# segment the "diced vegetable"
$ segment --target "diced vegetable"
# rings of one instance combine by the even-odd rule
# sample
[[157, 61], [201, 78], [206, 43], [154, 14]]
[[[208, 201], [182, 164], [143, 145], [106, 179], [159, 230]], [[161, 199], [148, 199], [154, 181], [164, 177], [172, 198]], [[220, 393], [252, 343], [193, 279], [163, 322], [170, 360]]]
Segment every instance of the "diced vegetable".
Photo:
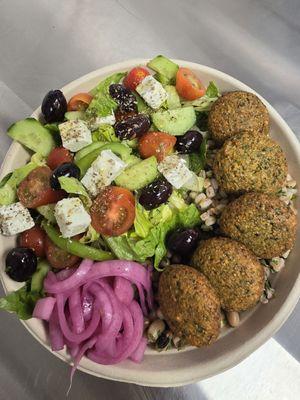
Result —
[[54, 244], [60, 248], [70, 253], [82, 258], [87, 258], [93, 260], [108, 260], [113, 258], [111, 253], [98, 249], [85, 245], [77, 241], [70, 239], [62, 238], [59, 233], [54, 227], [50, 225], [45, 221], [43, 221], [42, 226], [46, 233]]

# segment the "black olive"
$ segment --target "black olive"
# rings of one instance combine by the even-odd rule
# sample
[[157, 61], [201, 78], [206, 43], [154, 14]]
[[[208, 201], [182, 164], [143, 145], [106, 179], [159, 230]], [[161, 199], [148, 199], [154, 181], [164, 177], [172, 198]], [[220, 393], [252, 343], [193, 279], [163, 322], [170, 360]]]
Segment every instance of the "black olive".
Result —
[[55, 190], [59, 190], [61, 187], [58, 178], [63, 176], [68, 177], [73, 177], [79, 179], [80, 175], [80, 170], [78, 166], [73, 163], [69, 162], [62, 164], [55, 169], [52, 174], [50, 178], [50, 184], [51, 188]]
[[172, 193], [172, 185], [167, 181], [163, 178], [160, 178], [142, 189], [141, 194], [139, 198], [139, 202], [145, 209], [150, 210], [155, 208], [162, 204], [167, 202], [168, 199]]
[[59, 90], [50, 90], [46, 95], [43, 100], [41, 109], [44, 116], [45, 121], [48, 123], [64, 121], [64, 116], [67, 110], [67, 102], [65, 97], [63, 93]]
[[170, 234], [167, 239], [167, 248], [171, 251], [181, 256], [190, 256], [197, 246], [199, 238], [199, 231], [196, 229], [184, 229], [180, 228], [182, 229], [178, 229]]
[[158, 338], [156, 342], [156, 347], [158, 350], [162, 350], [167, 348], [169, 346], [170, 342], [170, 338], [167, 333], [168, 332], [163, 332]]
[[127, 88], [124, 86], [120, 84], [112, 84], [109, 88], [109, 92], [111, 97], [118, 103], [120, 112], [123, 113], [133, 112], [137, 112], [137, 102], [136, 98], [132, 92]]
[[187, 154], [189, 153], [198, 152], [200, 148], [200, 146], [203, 140], [203, 138], [200, 132], [191, 130], [186, 132], [183, 136], [178, 136], [177, 139], [176, 143], [175, 148], [179, 153]]
[[139, 114], [116, 123], [115, 126], [115, 130], [116, 136], [123, 140], [130, 140], [140, 136], [147, 132], [149, 130], [151, 123], [149, 116], [145, 114]]
[[35, 253], [31, 248], [18, 247], [13, 249], [7, 254], [6, 259], [6, 264], [5, 271], [10, 278], [16, 281], [21, 282], [27, 281], [33, 274], [36, 270], [37, 266], [37, 258]]

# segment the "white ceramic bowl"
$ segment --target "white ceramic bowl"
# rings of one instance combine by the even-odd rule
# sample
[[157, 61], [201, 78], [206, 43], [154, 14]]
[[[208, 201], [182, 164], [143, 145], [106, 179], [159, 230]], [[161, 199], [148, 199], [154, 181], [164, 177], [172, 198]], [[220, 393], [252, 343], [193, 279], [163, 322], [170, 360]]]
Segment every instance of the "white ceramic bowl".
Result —
[[[106, 366], [97, 364], [84, 357], [79, 366], [80, 370], [96, 376], [108, 379], [134, 383], [147, 386], [179, 386], [195, 382], [210, 377], [236, 365], [259, 347], [277, 331], [289, 316], [298, 301], [300, 290], [300, 282], [298, 261], [300, 257], [300, 238], [298, 232], [296, 245], [290, 256], [284, 269], [276, 278], [275, 284], [276, 296], [268, 305], [259, 304], [255, 309], [243, 314], [241, 324], [238, 329], [228, 329], [223, 333], [218, 341], [210, 347], [198, 349], [191, 347], [179, 352], [175, 350], [159, 353], [148, 349], [144, 361], [140, 365], [127, 361], [115, 366]], [[271, 134], [282, 146], [288, 159], [290, 173], [300, 184], [300, 146], [292, 131], [272, 106], [262, 99], [268, 108], [271, 121]], [[118, 71], [125, 71], [137, 65], [145, 65], [148, 60], [136, 59], [112, 65], [95, 71], [80, 78], [65, 86], [62, 90], [67, 98], [79, 92], [89, 91], [102, 79], [111, 74]], [[211, 79], [217, 84], [221, 91], [242, 90], [255, 92], [243, 83], [217, 70], [198, 64], [177, 60], [179, 65], [188, 67], [196, 73], [206, 85]], [[8, 152], [1, 169], [1, 176], [24, 164], [28, 159], [28, 153], [17, 143], [13, 143]], [[0, 236], [1, 260], [1, 280], [5, 290], [10, 291], [14, 290], [21, 286], [8, 278], [4, 272], [5, 258], [6, 252], [15, 245], [15, 238]], [[35, 338], [46, 348], [51, 351], [44, 326], [39, 320], [31, 319], [22, 323]], [[70, 358], [65, 351], [52, 353], [66, 362], [70, 362]], [[40, 108], [33, 113], [34, 118], [39, 116]]]

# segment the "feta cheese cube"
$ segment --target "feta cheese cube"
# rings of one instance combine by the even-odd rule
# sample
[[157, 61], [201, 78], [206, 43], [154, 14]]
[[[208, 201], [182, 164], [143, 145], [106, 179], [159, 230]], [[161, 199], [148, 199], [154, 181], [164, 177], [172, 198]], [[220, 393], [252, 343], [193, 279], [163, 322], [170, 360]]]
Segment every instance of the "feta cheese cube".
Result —
[[60, 135], [62, 140], [63, 146], [73, 152], [76, 152], [83, 148], [92, 143], [92, 139], [91, 132], [88, 128], [84, 121], [78, 120], [70, 120], [72, 121], [67, 121], [59, 125]]
[[163, 88], [162, 84], [150, 75], [147, 75], [136, 88], [136, 90], [138, 93], [145, 101], [151, 108], [156, 109], [160, 108], [163, 103], [167, 100], [168, 96], [167, 91]]
[[88, 121], [88, 125], [91, 130], [93, 131], [97, 129], [102, 125], [104, 124], [113, 125], [115, 124], [116, 120], [114, 112], [111, 112], [113, 113], [109, 115], [104, 117], [98, 117], [92, 118]]
[[62, 233], [62, 237], [67, 238], [74, 236], [81, 233], [85, 232], [91, 222], [91, 218], [85, 209], [82, 202], [79, 198], [66, 198], [61, 200], [56, 204], [55, 209], [55, 217], [61, 233]]
[[103, 150], [87, 171], [81, 181], [86, 188], [92, 196], [96, 196], [102, 188], [111, 184], [116, 177], [125, 169], [126, 163], [124, 162], [110, 150]]
[[21, 202], [17, 202], [9, 205], [1, 206], [0, 209], [0, 226], [2, 234], [8, 236], [17, 234], [27, 230], [31, 228], [35, 225], [33, 220], [28, 209], [23, 206]]
[[177, 189], [183, 187], [186, 183], [192, 179], [194, 175], [192, 171], [190, 171], [185, 160], [174, 154], [169, 156], [165, 157], [163, 161], [158, 165], [158, 169], [167, 180], [170, 183]]

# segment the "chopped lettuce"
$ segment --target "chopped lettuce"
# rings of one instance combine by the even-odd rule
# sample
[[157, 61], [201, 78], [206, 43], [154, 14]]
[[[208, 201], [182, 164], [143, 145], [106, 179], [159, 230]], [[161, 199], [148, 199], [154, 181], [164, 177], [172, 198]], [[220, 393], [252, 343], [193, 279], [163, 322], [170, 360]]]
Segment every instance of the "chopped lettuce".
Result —
[[151, 228], [153, 226], [149, 219], [149, 216], [146, 210], [137, 202], [136, 205], [136, 210], [134, 224], [135, 234], [140, 237], [143, 238], [147, 237]]
[[109, 115], [116, 109], [118, 105], [112, 98], [109, 93], [109, 86], [114, 83], [119, 83], [122, 78], [127, 74], [125, 73], [115, 73], [102, 81], [90, 92], [94, 96], [86, 111], [87, 117], [88, 118], [99, 116], [100, 117], [105, 117]]
[[87, 243], [92, 243], [98, 240], [100, 236], [100, 235], [90, 224], [87, 231], [83, 237], [79, 239], [79, 242], [86, 244]]
[[120, 142], [119, 138], [115, 135], [115, 133], [114, 128], [110, 125], [106, 124], [102, 124], [96, 131], [94, 131], [92, 136], [93, 138], [93, 142], [97, 141], [104, 142]]
[[56, 219], [54, 213], [55, 204], [49, 204], [45, 205], [37, 207], [37, 211], [48, 221], [52, 223], [56, 223]]
[[85, 207], [89, 208], [91, 205], [91, 200], [85, 188], [81, 182], [77, 179], [73, 177], [70, 177], [62, 176], [58, 178], [61, 188], [67, 192], [67, 193], [80, 195], [79, 196], [80, 198], [85, 206]]
[[17, 190], [17, 186], [22, 182], [31, 171], [39, 166], [44, 164], [45, 160], [40, 154], [37, 153], [32, 156], [31, 161], [24, 166], [16, 169], [11, 173], [7, 175], [1, 180], [0, 185], [0, 205], [7, 205], [15, 202], [17, 198], [16, 194]]
[[167, 204], [162, 205], [154, 210], [146, 211], [139, 203], [136, 208], [136, 216], [134, 224], [134, 231], [130, 232], [118, 237], [113, 237], [105, 238], [107, 244], [117, 257], [142, 262], [146, 261], [147, 258], [154, 257], [154, 264], [155, 268], [159, 269], [159, 265], [162, 259], [166, 254], [167, 250], [165, 245], [166, 237], [169, 232], [179, 227], [192, 227], [200, 223], [200, 214], [197, 208], [194, 204], [188, 205], [178, 192], [174, 191]]
[[196, 111], [209, 111], [213, 103], [217, 100], [220, 95], [219, 91], [217, 87], [214, 82], [211, 81], [208, 86], [205, 95], [195, 100], [189, 101], [182, 101], [182, 106], [184, 107], [193, 106]]
[[0, 299], [0, 309], [7, 310], [5, 311], [16, 313], [19, 319], [25, 320], [31, 318], [36, 303], [38, 299], [42, 297], [41, 293], [36, 291], [31, 291], [30, 286], [30, 282], [28, 282], [18, 290], [10, 293], [4, 297]]

